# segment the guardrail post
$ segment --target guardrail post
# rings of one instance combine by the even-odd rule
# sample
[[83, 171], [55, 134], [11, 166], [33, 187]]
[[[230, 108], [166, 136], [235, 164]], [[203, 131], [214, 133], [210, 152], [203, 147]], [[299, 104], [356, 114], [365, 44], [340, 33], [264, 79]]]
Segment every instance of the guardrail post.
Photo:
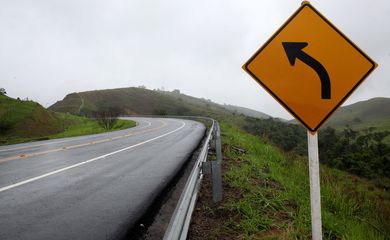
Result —
[[216, 121], [215, 123], [214, 136], [215, 142], [215, 146], [216, 156], [217, 160], [211, 162], [212, 180], [213, 199], [214, 203], [218, 202], [222, 200], [223, 193], [222, 182], [222, 174], [221, 170], [222, 156], [221, 146], [220, 131], [219, 125]]

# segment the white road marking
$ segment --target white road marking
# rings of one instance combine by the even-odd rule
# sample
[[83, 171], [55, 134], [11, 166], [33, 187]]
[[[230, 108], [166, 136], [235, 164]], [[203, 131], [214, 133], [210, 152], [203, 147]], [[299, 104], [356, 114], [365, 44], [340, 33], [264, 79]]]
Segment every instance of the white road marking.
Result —
[[48, 173], [44, 174], [13, 184], [0, 188], [0, 192], [2, 192], [22, 185], [33, 182], [40, 179], [59, 173], [64, 171], [78, 167], [82, 165], [102, 159], [107, 157], [136, 147], [153, 141], [171, 134], [180, 130], [186, 125], [185, 122], [184, 122], [179, 121], [183, 124], [180, 127], [174, 130], [169, 132], [153, 138], [136, 144], [119, 150], [90, 159], [73, 165], [56, 170]]
[[[75, 137], [78, 139], [69, 139], [60, 141], [56, 141], [52, 142], [39, 144], [33, 145], [23, 146], [19, 147], [11, 148], [0, 149], [0, 152], [9, 151], [24, 149], [38, 147], [48, 145], [57, 144], [67, 142], [83, 140], [82, 139], [83, 136], [80, 136], [80, 139], [79, 137]], [[138, 121], [147, 122], [147, 125], [136, 129], [134, 127], [134, 130], [138, 130], [146, 128], [150, 126], [151, 126], [151, 122], [144, 120], [140, 120]]]

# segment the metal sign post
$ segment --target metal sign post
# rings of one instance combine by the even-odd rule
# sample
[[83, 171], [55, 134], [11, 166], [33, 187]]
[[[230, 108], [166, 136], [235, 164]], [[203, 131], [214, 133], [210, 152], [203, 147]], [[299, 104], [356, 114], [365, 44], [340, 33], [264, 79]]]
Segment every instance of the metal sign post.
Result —
[[318, 141], [318, 137], [317, 133], [313, 134], [309, 131], [307, 131], [308, 141], [308, 149], [309, 167], [310, 189], [311, 209], [312, 231], [312, 240], [322, 240], [322, 232], [321, 209], [320, 186], [319, 168], [319, 164]]

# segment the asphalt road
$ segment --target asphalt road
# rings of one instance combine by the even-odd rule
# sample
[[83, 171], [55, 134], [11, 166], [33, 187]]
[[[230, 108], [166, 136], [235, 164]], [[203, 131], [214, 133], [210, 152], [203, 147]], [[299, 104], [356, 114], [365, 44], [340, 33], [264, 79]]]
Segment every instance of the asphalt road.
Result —
[[94, 239], [118, 239], [142, 216], [155, 198], [174, 176], [196, 147], [203, 136], [205, 129], [203, 125], [194, 121], [174, 119], [132, 118], [140, 124], [130, 129], [108, 133], [86, 136], [21, 144], [0, 147], [0, 240], [11, 239]]

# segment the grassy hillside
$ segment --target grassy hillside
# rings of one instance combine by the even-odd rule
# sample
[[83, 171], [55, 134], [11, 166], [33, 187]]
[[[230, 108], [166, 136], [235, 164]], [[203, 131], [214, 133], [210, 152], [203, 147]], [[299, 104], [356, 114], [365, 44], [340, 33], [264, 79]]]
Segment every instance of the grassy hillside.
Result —
[[[201, 191], [191, 225], [189, 239], [197, 240], [206, 239], [311, 239], [309, 179], [308, 174], [307, 158], [285, 153], [270, 144], [267, 139], [249, 134], [227, 120], [221, 122], [221, 126], [223, 147], [224, 197], [223, 201], [217, 204], [212, 204], [211, 181], [209, 175], [204, 179]], [[365, 180], [342, 171], [321, 165], [321, 194], [323, 229], [324, 239], [337, 239], [368, 240], [387, 239], [390, 235], [390, 198], [389, 189], [378, 187], [376, 182]]]
[[[330, 167], [341, 169], [360, 176], [372, 179], [386, 177], [390, 177], [390, 144], [388, 140], [390, 139], [390, 131], [381, 131], [377, 129], [370, 129], [357, 131], [349, 128], [337, 131], [334, 128], [326, 127], [319, 131], [318, 135], [319, 141], [319, 151], [320, 161]], [[307, 156], [307, 146], [306, 131], [301, 125], [285, 123], [271, 119], [257, 119], [245, 117], [242, 129], [252, 134], [266, 139], [286, 152], [292, 152], [303, 156]]]
[[348, 125], [354, 129], [358, 130], [370, 127], [375, 127], [381, 130], [390, 130], [390, 98], [375, 98], [365, 101], [358, 102], [341, 108], [336, 112], [328, 122], [326, 126], [331, 126], [336, 128], [341, 129]]
[[36, 102], [30, 101], [17, 100], [0, 94], [0, 133], [3, 135], [12, 136], [35, 137], [41, 137], [56, 133], [62, 130], [61, 122], [56, 118], [54, 114], [48, 111]]
[[218, 117], [228, 115], [234, 115], [247, 114], [250, 110], [250, 114], [255, 115], [260, 118], [269, 116], [266, 114], [252, 110], [243, 108], [226, 105], [221, 105], [214, 103], [210, 100], [197, 98], [182, 94], [177, 89], [171, 92], [165, 91], [155, 91], [142, 88], [122, 88], [115, 89], [91, 91], [69, 94], [61, 101], [57, 102], [49, 108], [54, 111], [88, 115], [100, 109], [114, 107], [120, 109], [123, 114], [163, 115], [187, 115], [210, 116]]
[[[2, 95], [0, 95], [0, 145], [18, 143], [22, 142], [55, 138], [75, 136], [98, 133], [108, 131], [100, 126], [97, 121], [78, 116], [70, 115], [72, 114], [58, 113], [47, 110], [37, 103], [32, 101], [26, 101], [15, 99]], [[122, 129], [134, 126], [136, 124], [132, 121], [119, 120], [113, 129]]]

